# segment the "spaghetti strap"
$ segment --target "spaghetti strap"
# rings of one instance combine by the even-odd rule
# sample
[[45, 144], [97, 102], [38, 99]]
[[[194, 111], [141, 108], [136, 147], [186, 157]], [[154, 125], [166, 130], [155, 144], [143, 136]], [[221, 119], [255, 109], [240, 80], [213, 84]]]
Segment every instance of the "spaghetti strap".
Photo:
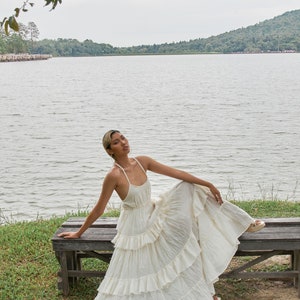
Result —
[[115, 165], [119, 167], [123, 172], [129, 184], [130, 185], [131, 185], [130, 181], [123, 167], [119, 165], [119, 164], [115, 162]]
[[[115, 165], [119, 167], [123, 172], [129, 184], [130, 186], [131, 184], [131, 183], [126, 173], [126, 172], [122, 166], [115, 162]], [[141, 164], [137, 159], [133, 157], [133, 158], [137, 163], [142, 170], [146, 175], [147, 176], [146, 172], [142, 165]]]
[[138, 164], [145, 174], [146, 174], [146, 172], [142, 165], [141, 164], [138, 160], [138, 158], [137, 160], [134, 156], [133, 158]]

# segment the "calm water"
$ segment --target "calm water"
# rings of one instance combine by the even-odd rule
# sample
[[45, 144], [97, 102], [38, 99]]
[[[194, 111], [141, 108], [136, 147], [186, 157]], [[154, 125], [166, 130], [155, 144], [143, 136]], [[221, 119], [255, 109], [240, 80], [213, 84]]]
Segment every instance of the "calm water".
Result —
[[[90, 209], [97, 201], [103, 178], [112, 164], [110, 157], [102, 150], [101, 137], [109, 129], [120, 129], [130, 140], [133, 155], [149, 155], [162, 162], [188, 171], [212, 182], [220, 188], [224, 198], [242, 200], [258, 198], [300, 200], [300, 124], [299, 120], [300, 102], [300, 54], [270, 54], [266, 55], [201, 55], [179, 56], [115, 57], [81, 58], [57, 58], [46, 61], [0, 64], [1, 75], [0, 100], [0, 165], [0, 209], [4, 215], [18, 220], [59, 215], [80, 209]], [[151, 175], [154, 198], [174, 184], [177, 180]], [[115, 194], [110, 202], [110, 206], [118, 206], [118, 199]]]

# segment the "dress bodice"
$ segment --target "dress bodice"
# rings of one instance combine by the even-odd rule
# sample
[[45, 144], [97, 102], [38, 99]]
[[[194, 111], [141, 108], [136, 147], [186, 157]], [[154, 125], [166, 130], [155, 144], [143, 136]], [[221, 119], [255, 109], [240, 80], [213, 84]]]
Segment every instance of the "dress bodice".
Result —
[[151, 187], [150, 182], [147, 177], [147, 180], [141, 185], [137, 186], [129, 183], [129, 189], [127, 195], [123, 201], [121, 206], [125, 209], [130, 209], [143, 207], [148, 204], [151, 196]]
[[[125, 171], [121, 166], [116, 163], [116, 164], [123, 172], [128, 182], [128, 191], [126, 196], [121, 205], [121, 210], [117, 227], [118, 233], [114, 241], [116, 242], [120, 236], [126, 236], [126, 238], [139, 234], [146, 231], [149, 224], [149, 220], [153, 211], [153, 203], [151, 200], [151, 187], [150, 182], [147, 177], [146, 180], [143, 184], [139, 185], [135, 185], [131, 183]], [[146, 175], [146, 172], [138, 160], [134, 158], [138, 164]]]
[[135, 158], [133, 158], [137, 163], [146, 176], [147, 177], [145, 182], [141, 185], [132, 185], [123, 167], [116, 163], [114, 164], [117, 166], [122, 170], [128, 182], [129, 186], [127, 194], [125, 198], [122, 202], [122, 208], [125, 209], [129, 209], [140, 208], [146, 206], [149, 201], [151, 197], [151, 187], [150, 182], [148, 179], [146, 172], [140, 162]]

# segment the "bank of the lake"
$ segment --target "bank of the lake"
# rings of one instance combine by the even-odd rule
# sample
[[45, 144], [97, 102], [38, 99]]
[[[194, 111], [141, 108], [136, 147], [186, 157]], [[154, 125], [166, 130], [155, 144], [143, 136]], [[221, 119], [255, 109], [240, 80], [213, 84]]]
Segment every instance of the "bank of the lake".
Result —
[[22, 54], [4, 54], [0, 55], [0, 62], [14, 62], [27, 61], [42, 60], [46, 60], [52, 57], [52, 55], [44, 54], [31, 54], [26, 53]]
[[[20, 222], [7, 224], [0, 227], [0, 249], [1, 265], [2, 269], [0, 273], [0, 299], [22, 300], [25, 299], [47, 299], [51, 300], [60, 299], [80, 300], [84, 298], [85, 300], [94, 299], [99, 282], [99, 278], [89, 278], [81, 279], [76, 286], [71, 291], [71, 296], [65, 299], [57, 289], [57, 273], [59, 266], [51, 246], [51, 238], [59, 226], [72, 215], [69, 214], [63, 217], [54, 217], [47, 220], [40, 219], [30, 222]], [[266, 201], [258, 200], [256, 201], [242, 201], [234, 203], [245, 210], [253, 216], [257, 218], [268, 217], [300, 217], [300, 207], [297, 202], [285, 201]], [[223, 300], [254, 299], [252, 296], [259, 292], [259, 289], [272, 284], [268, 281], [259, 280], [259, 286], [257, 280], [228, 280], [222, 279], [216, 285], [216, 289]], [[298, 299], [292, 296], [297, 293], [295, 287], [279, 285], [280, 289], [280, 293], [288, 293], [286, 299]], [[90, 259], [86, 259], [85, 264], [96, 269], [105, 270], [107, 266], [103, 263]], [[108, 216], [117, 216], [119, 211], [111, 211], [106, 214]], [[80, 212], [71, 216], [85, 216], [87, 212]], [[287, 266], [276, 266], [281, 268]]]

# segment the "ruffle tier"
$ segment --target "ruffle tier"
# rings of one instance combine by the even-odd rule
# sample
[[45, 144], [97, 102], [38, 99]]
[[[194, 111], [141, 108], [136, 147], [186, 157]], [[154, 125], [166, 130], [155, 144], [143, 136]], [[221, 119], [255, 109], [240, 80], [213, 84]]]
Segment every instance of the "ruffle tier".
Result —
[[[112, 241], [115, 248], [130, 250], [136, 250], [142, 248], [148, 244], [154, 243], [159, 237], [163, 229], [166, 217], [166, 209], [161, 208], [160, 213], [156, 220], [150, 224], [144, 232], [132, 235], [124, 234], [120, 229]], [[126, 224], [122, 219], [118, 226], [120, 228]], [[158, 204], [156, 204], [156, 211], [152, 215], [157, 213], [158, 209]], [[145, 214], [144, 218], [149, 218]]]
[[[141, 277], [124, 278], [110, 277], [111, 274], [107, 274], [104, 279], [99, 290], [106, 294], [116, 295], [118, 296], [153, 292], [164, 289], [168, 285], [174, 281], [178, 276], [192, 266], [200, 255], [200, 250], [196, 239], [192, 233], [186, 244], [180, 253], [168, 264], [164, 266], [159, 270], [150, 274], [145, 275]], [[124, 250], [117, 254], [123, 255], [121, 259], [115, 261], [124, 265], [124, 261], [130, 261], [129, 255]], [[159, 261], [153, 262], [158, 256], [154, 256], [149, 259], [152, 259], [152, 265], [156, 265], [158, 266], [162, 263]], [[143, 263], [141, 260], [139, 264]], [[140, 267], [145, 267], [145, 265]]]
[[[166, 193], [162, 194], [158, 200], [154, 201], [148, 201], [148, 204], [143, 207], [132, 210], [124, 210], [121, 214], [118, 223], [118, 230], [117, 234], [112, 241], [116, 249], [133, 250], [137, 250], [142, 248], [149, 244], [155, 243], [161, 235], [163, 231], [168, 235], [173, 235], [175, 239], [179, 234], [184, 245], [191, 231], [192, 225], [191, 214], [192, 216], [192, 191], [189, 191], [189, 196], [179, 184]], [[141, 232], [140, 228], [146, 228]]]

